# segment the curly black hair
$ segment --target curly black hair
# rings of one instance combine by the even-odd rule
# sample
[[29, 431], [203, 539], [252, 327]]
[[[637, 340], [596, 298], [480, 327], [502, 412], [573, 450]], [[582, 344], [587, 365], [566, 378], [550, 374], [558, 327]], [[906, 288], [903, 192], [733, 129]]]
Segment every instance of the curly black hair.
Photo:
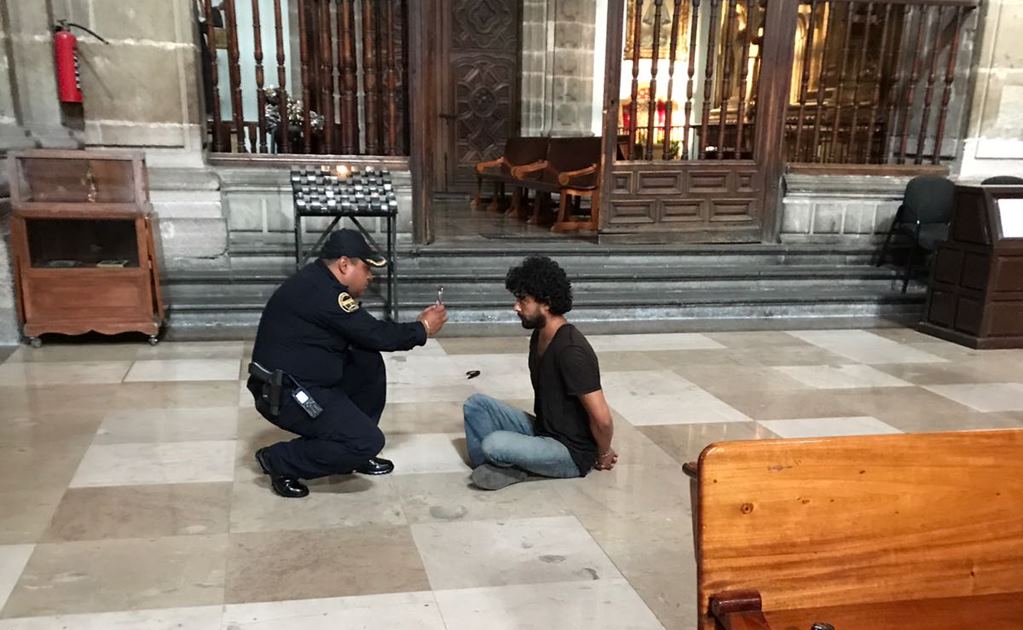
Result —
[[535, 255], [526, 257], [521, 264], [508, 270], [504, 287], [519, 298], [529, 295], [537, 301], [549, 306], [551, 312], [559, 316], [571, 311], [573, 299], [571, 284], [565, 272], [555, 261], [548, 257]]

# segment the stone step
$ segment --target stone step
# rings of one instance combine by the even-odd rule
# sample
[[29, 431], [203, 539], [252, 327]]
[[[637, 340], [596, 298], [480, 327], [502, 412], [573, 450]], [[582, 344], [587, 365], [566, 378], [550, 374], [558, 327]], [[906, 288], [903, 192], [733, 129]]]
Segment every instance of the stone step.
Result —
[[[924, 299], [920, 292], [903, 293], [819, 288], [813, 291], [782, 289], [737, 292], [733, 290], [637, 291], [627, 294], [615, 291], [593, 290], [577, 295], [570, 319], [604, 332], [637, 332], [756, 328], [771, 322], [784, 322], [788, 328], [817, 327], [829, 324], [872, 326], [881, 320], [906, 322], [918, 320]], [[264, 302], [257, 297], [231, 291], [194, 301], [183, 299], [171, 303], [169, 310], [169, 334], [171, 338], [216, 338], [253, 335]], [[448, 334], [482, 335], [511, 333], [519, 326], [507, 295], [499, 305], [487, 296], [446, 301], [449, 311]], [[411, 319], [428, 301], [411, 299], [402, 303], [401, 320]], [[368, 296], [363, 306], [378, 315], [382, 309], [379, 297]]]

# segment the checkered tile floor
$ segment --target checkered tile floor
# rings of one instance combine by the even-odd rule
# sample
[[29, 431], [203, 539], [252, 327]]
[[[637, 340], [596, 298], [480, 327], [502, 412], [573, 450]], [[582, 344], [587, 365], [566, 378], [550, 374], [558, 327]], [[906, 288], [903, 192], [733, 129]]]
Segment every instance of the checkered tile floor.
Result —
[[[611, 336], [589, 337], [601, 360], [604, 389], [615, 414], [619, 467], [575, 480], [533, 481], [488, 494], [468, 487], [460, 403], [473, 392], [491, 393], [528, 409], [531, 395], [525, 360], [527, 337], [431, 340], [425, 348], [387, 356], [390, 402], [381, 423], [389, 439], [384, 455], [396, 460], [396, 474], [380, 478], [338, 477], [313, 482], [307, 500], [276, 499], [252, 459], [254, 449], [287, 436], [255, 414], [241, 380], [248, 343], [166, 343], [158, 345], [48, 345], [40, 349], [18, 348], [0, 364], [0, 630], [72, 629], [207, 630], [398, 628], [437, 630], [565, 628], [680, 629], [695, 626], [695, 581], [688, 485], [680, 466], [712, 441], [1023, 426], [1023, 351], [974, 351], [902, 329]], [[467, 370], [481, 370], [480, 378], [465, 380]]]

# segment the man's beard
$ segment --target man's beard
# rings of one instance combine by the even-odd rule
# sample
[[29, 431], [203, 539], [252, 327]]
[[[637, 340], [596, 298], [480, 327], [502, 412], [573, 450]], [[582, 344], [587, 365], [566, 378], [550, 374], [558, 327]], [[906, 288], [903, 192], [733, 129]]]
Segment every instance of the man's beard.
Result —
[[518, 314], [523, 328], [528, 329], [532, 329], [543, 328], [546, 323], [546, 319], [543, 314], [539, 314], [532, 318], [528, 318], [523, 314]]

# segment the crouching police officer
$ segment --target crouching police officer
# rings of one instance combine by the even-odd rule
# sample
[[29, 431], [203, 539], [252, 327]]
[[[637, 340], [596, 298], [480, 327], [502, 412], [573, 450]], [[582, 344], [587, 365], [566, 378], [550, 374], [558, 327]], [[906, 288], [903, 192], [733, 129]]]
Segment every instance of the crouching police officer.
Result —
[[376, 475], [391, 473], [394, 464], [377, 456], [386, 442], [378, 424], [386, 399], [386, 373], [381, 351], [407, 350], [424, 344], [428, 337], [437, 333], [448, 319], [443, 305], [429, 306], [412, 323], [393, 323], [378, 320], [361, 308], [358, 300], [374, 277], [371, 269], [385, 266], [386, 260], [370, 248], [359, 231], [344, 229], [331, 233], [318, 258], [283, 283], [273, 294], [261, 315], [247, 386], [254, 396], [257, 411], [274, 424], [301, 437], [257, 450], [255, 457], [263, 472], [270, 477], [273, 491], [283, 497], [304, 497], [309, 490], [300, 480], [354, 472]]

